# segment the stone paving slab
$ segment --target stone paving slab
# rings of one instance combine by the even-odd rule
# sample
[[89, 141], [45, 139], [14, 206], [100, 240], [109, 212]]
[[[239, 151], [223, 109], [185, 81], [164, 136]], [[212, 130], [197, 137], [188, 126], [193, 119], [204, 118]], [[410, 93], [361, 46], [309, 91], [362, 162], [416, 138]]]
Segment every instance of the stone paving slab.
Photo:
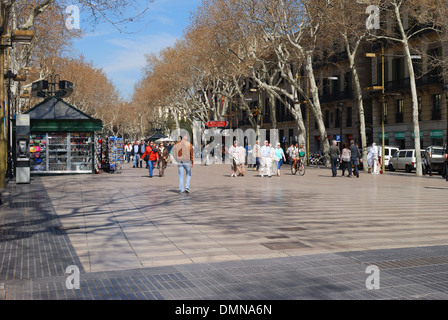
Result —
[[[197, 166], [193, 167], [192, 193], [186, 196], [177, 194], [177, 174], [174, 167], [169, 167], [165, 177], [148, 179], [146, 170], [126, 167], [122, 174], [33, 177], [30, 185], [20, 185], [10, 182], [2, 197], [4, 203], [0, 208], [0, 285], [0, 299], [15, 300], [129, 299], [168, 300], [218, 300], [365, 299], [448, 299], [448, 247], [446, 231], [447, 223], [444, 199], [448, 186], [440, 177], [417, 177], [388, 174], [380, 176], [361, 174], [360, 179], [339, 177], [332, 178], [328, 169], [309, 169], [304, 177], [290, 175], [285, 165], [281, 177], [261, 178], [258, 173], [248, 169], [245, 177], [231, 178], [228, 166], [214, 165], [209, 167]], [[367, 290], [366, 285], [366, 267], [377, 264], [380, 271], [381, 286], [379, 290]], [[66, 289], [66, 268], [73, 265], [80, 269], [80, 289]]]

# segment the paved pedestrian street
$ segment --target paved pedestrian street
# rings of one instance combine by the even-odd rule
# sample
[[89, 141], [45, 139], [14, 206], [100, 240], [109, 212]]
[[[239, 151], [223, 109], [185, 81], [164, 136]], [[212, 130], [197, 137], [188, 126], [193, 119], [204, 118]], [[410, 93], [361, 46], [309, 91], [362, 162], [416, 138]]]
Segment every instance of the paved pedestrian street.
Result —
[[216, 165], [209, 166], [195, 165], [192, 170], [191, 194], [178, 194], [177, 167], [167, 167], [166, 176], [149, 178], [147, 170], [126, 165], [121, 174], [109, 174], [57, 176], [32, 176], [31, 184], [18, 184], [11, 180], [2, 195], [3, 203], [0, 207], [0, 300], [131, 300], [283, 300], [448, 299], [448, 222], [446, 206], [448, 183], [439, 176], [425, 177], [387, 173], [383, 175], [360, 174], [360, 178], [331, 177], [331, 170], [324, 168], [307, 168], [306, 176], [290, 175], [288, 164], [283, 166], [281, 177], [261, 177], [250, 168], [244, 177], [231, 177], [230, 165]]

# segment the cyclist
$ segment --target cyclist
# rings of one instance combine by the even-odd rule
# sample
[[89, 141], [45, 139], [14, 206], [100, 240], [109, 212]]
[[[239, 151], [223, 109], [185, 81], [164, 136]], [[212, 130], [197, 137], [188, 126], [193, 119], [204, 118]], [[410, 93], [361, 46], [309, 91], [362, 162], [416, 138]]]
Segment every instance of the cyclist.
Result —
[[298, 149], [299, 144], [296, 142], [295, 146], [292, 148], [291, 152], [291, 156], [293, 164], [293, 168], [297, 168], [297, 164], [300, 159], [299, 156], [299, 147]]

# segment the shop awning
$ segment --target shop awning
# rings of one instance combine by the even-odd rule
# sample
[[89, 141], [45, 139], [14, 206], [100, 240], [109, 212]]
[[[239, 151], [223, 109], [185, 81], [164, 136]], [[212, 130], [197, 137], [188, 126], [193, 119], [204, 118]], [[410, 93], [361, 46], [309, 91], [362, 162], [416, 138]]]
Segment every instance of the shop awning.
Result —
[[94, 118], [88, 115], [66, 102], [61, 98], [52, 96], [54, 97], [49, 97], [25, 112], [25, 114], [30, 114], [30, 130], [33, 132], [70, 132], [93, 131], [102, 131], [102, 121]]
[[102, 121], [97, 119], [87, 120], [39, 120], [35, 119], [30, 121], [30, 131], [34, 132], [87, 132], [102, 131]]

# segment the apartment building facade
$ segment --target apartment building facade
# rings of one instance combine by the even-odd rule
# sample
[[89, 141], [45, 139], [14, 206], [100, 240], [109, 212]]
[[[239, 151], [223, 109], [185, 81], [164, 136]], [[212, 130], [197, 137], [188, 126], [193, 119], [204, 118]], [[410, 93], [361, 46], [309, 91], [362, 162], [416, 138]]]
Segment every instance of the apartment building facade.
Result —
[[[396, 146], [400, 148], [414, 148], [415, 144], [413, 115], [409, 73], [402, 48], [395, 44], [386, 45], [384, 49], [384, 69], [382, 65], [381, 45], [377, 43], [363, 47], [357, 59], [357, 70], [361, 84], [367, 144], [369, 147], [373, 142], [382, 143], [382, 119], [384, 115], [384, 131], [385, 145]], [[321, 138], [313, 112], [308, 111], [306, 104], [301, 105], [302, 114], [309, 137], [309, 153], [321, 152], [323, 139], [334, 140], [345, 142], [352, 140], [361, 147], [360, 117], [357, 98], [351, 72], [348, 68], [348, 61], [340, 58], [333, 70], [326, 68], [322, 70], [316, 68], [315, 73], [319, 86], [321, 109], [328, 137]], [[421, 148], [433, 145], [443, 146], [446, 142], [448, 117], [448, 88], [445, 84], [440, 67], [434, 67], [430, 62], [433, 58], [447, 56], [448, 45], [442, 43], [435, 38], [429, 41], [426, 36], [424, 40], [419, 38], [414, 40], [413, 47], [418, 47], [421, 54], [413, 62], [417, 86], [420, 136]], [[283, 102], [275, 98], [274, 102], [263, 92], [254, 96], [251, 103], [256, 106], [261, 104], [257, 101], [261, 98], [263, 122], [262, 128], [269, 129], [276, 127], [279, 133], [279, 139], [285, 147], [298, 139], [299, 133], [296, 122]], [[237, 125], [248, 128], [248, 122], [244, 115], [240, 113]], [[382, 90], [367, 90], [367, 89], [382, 87], [383, 69], [384, 71], [384, 109], [382, 103]], [[272, 109], [275, 113], [276, 123], [272, 123]], [[366, 53], [375, 53], [376, 57], [367, 57]]]

